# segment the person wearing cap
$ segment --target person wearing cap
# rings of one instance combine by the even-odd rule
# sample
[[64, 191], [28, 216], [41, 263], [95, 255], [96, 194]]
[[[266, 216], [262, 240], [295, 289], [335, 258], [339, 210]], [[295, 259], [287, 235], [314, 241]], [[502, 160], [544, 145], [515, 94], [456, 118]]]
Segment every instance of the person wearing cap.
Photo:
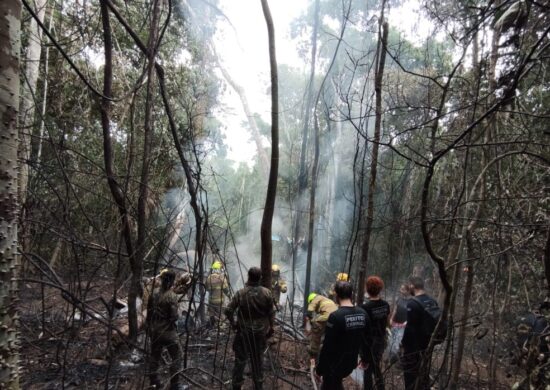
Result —
[[287, 285], [285, 280], [281, 278], [279, 265], [273, 263], [272, 270], [272, 292], [276, 305], [277, 309], [279, 309], [279, 305], [281, 293], [287, 293]]
[[336, 281], [332, 284], [329, 291], [328, 298], [334, 301], [335, 301], [335, 286], [337, 282], [341, 281], [346, 282], [350, 282], [350, 279], [348, 274], [343, 272], [339, 273], [338, 273], [336, 277]]
[[313, 292], [308, 295], [308, 306], [306, 319], [309, 323], [311, 328], [309, 336], [310, 342], [308, 352], [311, 360], [317, 358], [321, 348], [322, 340], [325, 330], [326, 323], [331, 313], [337, 310], [337, 305], [330, 299], [322, 295]]
[[211, 328], [217, 324], [220, 319], [221, 314], [224, 302], [224, 295], [229, 297], [228, 283], [223, 268], [221, 261], [217, 260], [212, 263], [211, 272], [206, 281], [206, 288], [209, 294], [208, 311], [209, 320], [208, 323], [208, 327]]
[[172, 289], [176, 276], [175, 272], [171, 270], [164, 270], [159, 274], [160, 283], [160, 287], [154, 290], [148, 299], [148, 308], [146, 320], [146, 328], [151, 344], [151, 352], [149, 372], [150, 383], [152, 388], [158, 389], [163, 388], [159, 378], [158, 369], [162, 360], [162, 352], [165, 347], [167, 349], [171, 359], [170, 372], [170, 389], [174, 390], [179, 388], [179, 375], [181, 359], [181, 351], [178, 339], [176, 327], [176, 322], [178, 318], [178, 299], [176, 294]]

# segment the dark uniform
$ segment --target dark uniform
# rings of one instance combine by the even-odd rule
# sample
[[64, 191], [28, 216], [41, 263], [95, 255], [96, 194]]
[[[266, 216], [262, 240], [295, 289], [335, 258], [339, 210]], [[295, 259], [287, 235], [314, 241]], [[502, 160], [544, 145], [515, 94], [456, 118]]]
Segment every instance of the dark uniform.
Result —
[[317, 374], [323, 377], [321, 390], [343, 390], [342, 380], [353, 372], [357, 365], [359, 352], [366, 348], [364, 335], [365, 329], [368, 325], [367, 321], [367, 316], [364, 310], [358, 307], [340, 307], [339, 309], [331, 313], [326, 324], [325, 338], [323, 344], [316, 369]]
[[225, 313], [231, 322], [234, 323], [234, 314], [237, 313], [237, 332], [234, 339], [233, 348], [235, 355], [235, 362], [232, 377], [233, 389], [240, 389], [244, 381], [243, 373], [248, 358], [251, 361], [252, 373], [255, 389], [261, 389], [263, 380], [262, 367], [262, 355], [266, 348], [267, 335], [272, 325], [272, 321], [274, 314], [274, 304], [273, 297], [270, 290], [258, 285], [248, 285], [237, 292], [233, 297]]
[[[366, 312], [368, 316], [370, 324], [366, 337], [368, 348], [366, 355], [366, 362], [368, 366], [364, 374], [364, 389], [371, 389], [384, 390], [384, 380], [381, 368], [382, 357], [387, 344], [387, 329], [389, 321], [390, 311], [390, 306], [385, 300], [379, 299], [377, 300], [368, 300], [361, 306]], [[373, 376], [376, 383], [373, 383]]]
[[401, 343], [403, 348], [402, 364], [404, 373], [405, 390], [414, 390], [417, 379], [419, 382], [418, 390], [429, 390], [429, 371], [425, 369], [421, 372], [421, 365], [423, 356], [429, 344], [430, 338], [423, 329], [424, 323], [423, 319], [425, 315], [428, 315], [422, 306], [418, 301], [421, 301], [425, 305], [429, 304], [437, 306], [437, 302], [426, 294], [416, 295], [415, 299], [409, 299], [407, 306], [407, 321], [402, 341]]
[[176, 323], [178, 316], [178, 300], [177, 296], [172, 290], [164, 291], [160, 289], [155, 289], [148, 299], [147, 326], [151, 344], [150, 379], [151, 384], [161, 389], [161, 384], [157, 373], [161, 360], [161, 354], [164, 347], [166, 347], [170, 355], [172, 362], [170, 368], [170, 379], [171, 389], [177, 389], [179, 384], [179, 373], [181, 357], [181, 352], [176, 330]]

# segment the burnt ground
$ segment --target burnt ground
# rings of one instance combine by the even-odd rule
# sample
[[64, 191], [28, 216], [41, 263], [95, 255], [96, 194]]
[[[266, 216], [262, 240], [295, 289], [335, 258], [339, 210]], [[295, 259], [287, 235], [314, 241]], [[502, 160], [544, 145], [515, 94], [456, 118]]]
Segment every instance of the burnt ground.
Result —
[[[90, 318], [78, 319], [80, 313], [73, 308], [55, 287], [46, 287], [42, 290], [38, 284], [23, 284], [19, 303], [22, 377], [22, 388], [27, 389], [142, 389], [148, 388], [147, 371], [147, 352], [142, 348], [146, 345], [143, 334], [135, 347], [121, 342], [117, 347], [110, 345], [106, 324]], [[230, 388], [231, 369], [233, 365], [233, 354], [231, 349], [232, 335], [228, 327], [207, 330], [195, 330], [181, 337], [182, 350], [187, 345], [187, 368], [182, 371], [182, 383], [188, 384], [191, 389], [219, 389]], [[279, 325], [264, 360], [265, 389], [313, 389], [307, 366], [306, 342], [298, 340]], [[473, 365], [467, 360], [460, 389], [478, 389], [489, 388], [489, 384], [479, 379], [486, 376], [486, 367], [480, 363]], [[82, 299], [98, 312], [106, 315], [106, 308], [98, 297], [102, 296], [107, 302], [112, 294], [112, 287], [106, 282], [93, 285]], [[385, 369], [386, 389], [403, 389], [402, 372], [396, 365]], [[360, 388], [350, 377], [345, 380], [345, 388], [351, 390]], [[510, 388], [510, 380], [503, 375], [502, 382], [497, 388]], [[79, 290], [74, 286], [63, 286], [70, 292], [75, 294]], [[252, 380], [248, 378], [243, 389], [252, 389]], [[169, 378], [167, 365], [165, 378]], [[445, 388], [436, 384], [433, 388]]]

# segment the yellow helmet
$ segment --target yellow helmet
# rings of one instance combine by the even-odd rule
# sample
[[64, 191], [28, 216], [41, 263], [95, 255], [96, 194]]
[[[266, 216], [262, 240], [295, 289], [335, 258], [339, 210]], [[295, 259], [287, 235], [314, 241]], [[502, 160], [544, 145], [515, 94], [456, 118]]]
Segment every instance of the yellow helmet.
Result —
[[216, 261], [213, 262], [211, 268], [213, 270], [221, 270], [222, 268], [222, 264], [221, 262], [216, 260]]
[[161, 276], [165, 273], [169, 271], [169, 270], [168, 268], [164, 268], [160, 271], [159, 276]]
[[338, 273], [337, 276], [336, 281], [349, 281], [349, 275], [346, 273]]
[[308, 299], [307, 300], [308, 304], [312, 302], [311, 301], [317, 296], [317, 294], [313, 292], [308, 295]]
[[272, 272], [279, 272], [280, 270], [280, 269], [279, 265], [275, 264], [273, 264], [272, 267]]

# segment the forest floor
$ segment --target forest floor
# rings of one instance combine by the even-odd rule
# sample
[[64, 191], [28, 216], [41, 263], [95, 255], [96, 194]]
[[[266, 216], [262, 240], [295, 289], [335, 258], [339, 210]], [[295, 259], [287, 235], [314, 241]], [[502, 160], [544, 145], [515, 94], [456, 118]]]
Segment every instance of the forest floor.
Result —
[[[148, 389], [146, 350], [141, 349], [145, 343], [142, 335], [136, 347], [122, 343], [115, 348], [109, 341], [107, 326], [94, 319], [83, 321], [78, 319], [79, 314], [57, 288], [46, 286], [42, 289], [39, 284], [23, 283], [19, 303], [22, 376], [22, 387], [28, 389]], [[187, 350], [187, 368], [182, 371], [182, 383], [188, 384], [191, 389], [223, 389], [229, 387], [234, 357], [231, 349], [232, 339], [229, 328], [195, 331], [188, 336], [184, 333], [180, 339], [183, 350]], [[307, 365], [306, 342], [298, 340], [279, 326], [264, 359], [265, 389], [313, 389]], [[112, 286], [107, 282], [95, 282], [90, 284], [83, 300], [98, 312], [106, 312], [105, 306], [101, 303], [100, 296], [107, 302], [111, 298]], [[396, 365], [385, 371], [386, 389], [403, 389], [402, 372]], [[472, 370], [472, 374], [463, 377], [462, 389], [478, 389], [489, 388], [488, 384], [481, 381]], [[362, 388], [351, 378], [346, 378], [345, 388], [352, 390]], [[74, 294], [78, 286], [63, 286], [68, 292]], [[247, 377], [244, 389], [252, 389], [252, 380]], [[497, 388], [511, 388], [504, 378]], [[168, 365], [164, 369], [168, 378]]]

